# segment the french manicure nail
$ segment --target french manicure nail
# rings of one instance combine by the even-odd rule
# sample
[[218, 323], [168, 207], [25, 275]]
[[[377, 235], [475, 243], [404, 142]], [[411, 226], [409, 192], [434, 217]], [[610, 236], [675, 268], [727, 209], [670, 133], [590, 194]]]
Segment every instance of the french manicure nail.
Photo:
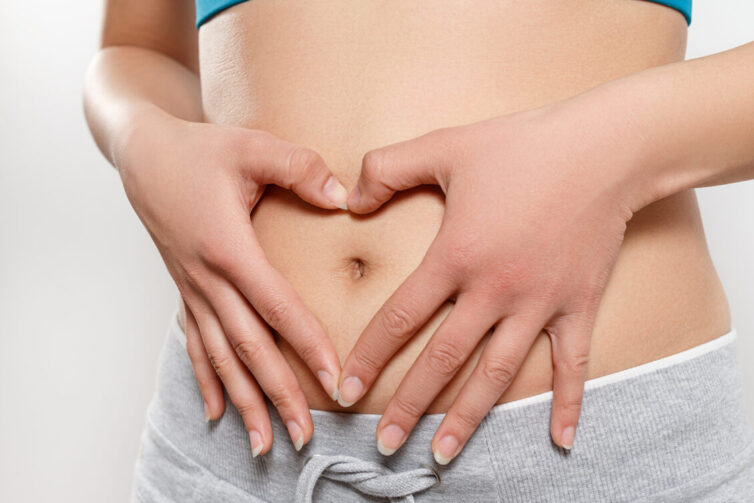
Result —
[[286, 423], [292, 442], [297, 452], [302, 448], [303, 444], [303, 433], [301, 429], [295, 421], [291, 420]]
[[348, 192], [338, 180], [334, 176], [330, 176], [323, 187], [323, 192], [328, 199], [340, 209], [347, 210], [347, 204]]
[[349, 407], [359, 399], [363, 391], [364, 387], [362, 382], [358, 377], [350, 376], [344, 379], [340, 387], [339, 392], [338, 403], [344, 407]]
[[562, 432], [561, 438], [562, 444], [562, 448], [569, 450], [572, 448], [574, 440], [575, 434], [575, 429], [573, 426], [569, 426], [564, 428]]
[[397, 425], [391, 424], [379, 430], [377, 442], [378, 451], [383, 455], [388, 456], [393, 454], [401, 445], [405, 437], [405, 431]]
[[335, 401], [338, 399], [339, 395], [337, 387], [337, 380], [328, 372], [324, 370], [318, 370], [317, 374], [321, 383], [323, 387], [329, 395], [332, 400]]
[[207, 423], [209, 422], [211, 418], [210, 417], [209, 407], [207, 403], [205, 401], [204, 403], [205, 421]]
[[434, 458], [437, 463], [441, 465], [446, 465], [456, 456], [459, 445], [459, 441], [452, 435], [446, 435], [437, 443], [437, 447], [433, 452]]
[[250, 442], [252, 450], [252, 457], [256, 457], [261, 451], [263, 447], [263, 440], [261, 435], [255, 430], [249, 431]]

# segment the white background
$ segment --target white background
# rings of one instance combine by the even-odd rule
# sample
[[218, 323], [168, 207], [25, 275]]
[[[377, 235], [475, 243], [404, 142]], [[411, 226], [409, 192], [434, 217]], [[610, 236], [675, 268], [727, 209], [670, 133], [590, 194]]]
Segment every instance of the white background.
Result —
[[[115, 171], [102, 159], [87, 131], [81, 110], [82, 76], [98, 42], [101, 7], [99, 2], [54, 2], [0, 2], [0, 345], [0, 502], [43, 501], [107, 502], [127, 500], [144, 412], [153, 388], [157, 356], [170, 317], [177, 304], [177, 293], [151, 241], [128, 204]], [[711, 252], [728, 294], [737, 328], [749, 416], [754, 418], [754, 352], [754, 182], [698, 190]], [[754, 3], [732, 0], [696, 1], [689, 35], [688, 58], [709, 54], [754, 40]]]

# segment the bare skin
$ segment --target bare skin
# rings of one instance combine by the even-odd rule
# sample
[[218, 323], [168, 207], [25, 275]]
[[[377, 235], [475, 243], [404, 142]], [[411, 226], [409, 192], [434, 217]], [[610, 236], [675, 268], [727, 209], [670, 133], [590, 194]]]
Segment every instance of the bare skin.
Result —
[[[683, 59], [686, 29], [682, 16], [668, 8], [644, 2], [593, 2], [553, 4], [489, 2], [435, 6], [399, 2], [373, 10], [347, 2], [317, 1], [289, 7], [276, 2], [246, 2], [221, 14], [199, 30], [205, 119], [267, 130], [316, 149], [349, 190], [356, 184], [364, 152], [436, 129], [536, 107], [565, 98], [604, 82], [652, 66]], [[285, 190], [268, 190], [251, 218], [268, 259], [285, 276], [322, 323], [341, 357], [346, 356], [375, 312], [417, 266], [439, 229], [444, 207], [442, 192], [434, 186], [401, 193], [377, 212], [363, 216], [317, 211]], [[588, 377], [600, 376], [672, 354], [722, 335], [730, 328], [727, 304], [707, 251], [695, 198], [691, 192], [684, 192], [640, 211], [631, 221], [595, 323]], [[449, 310], [447, 305], [391, 360], [364, 398], [344, 411], [382, 413], [408, 369]], [[552, 361], [549, 339], [542, 333], [518, 375], [497, 403], [502, 403], [552, 389]], [[279, 341], [314, 409], [340, 410], [324, 392], [286, 343]], [[444, 413], [473, 368], [481, 347], [427, 410]], [[439, 35], [454, 29], [454, 37]], [[395, 27], [388, 36], [384, 26]]]
[[[94, 68], [88, 97], [90, 122], [102, 149], [125, 176], [139, 163], [122, 161], [138, 150], [149, 160], [147, 141], [118, 141], [121, 125], [137, 117], [142, 131], [181, 130], [184, 126], [139, 110], [157, 108], [184, 121], [208, 121], [207, 138], [215, 138], [220, 150], [223, 133], [212, 129], [211, 123], [265, 133], [321, 154], [319, 183], [305, 189], [290, 180], [259, 178], [261, 184], [274, 182], [252, 206], [252, 229], [266, 260], [284, 278], [316, 320], [342, 363], [382, 305], [419, 265], [438, 232], [445, 213], [443, 189], [426, 185], [399, 193], [374, 212], [361, 215], [333, 210], [333, 201], [322, 197], [327, 168], [350, 190], [367, 164], [364, 153], [432, 131], [549, 105], [625, 75], [684, 59], [686, 26], [680, 13], [650, 2], [487, 2], [435, 4], [398, 2], [363, 5], [344, 1], [310, 1], [303, 5], [259, 0], [236, 5], [210, 20], [199, 32], [201, 100], [198, 95], [196, 39], [187, 6], [162, 3], [151, 16], [128, 18], [133, 32], [147, 34], [140, 38], [115, 29], [110, 31], [111, 45], [137, 45], [162, 57], [127, 62], [121, 49], [110, 51]], [[672, 354], [722, 335], [730, 329], [728, 305], [709, 257], [691, 184], [680, 184], [664, 198], [640, 210], [631, 217], [593, 321], [587, 378], [600, 376]], [[285, 323], [277, 342], [310, 408], [377, 413], [385, 411], [406, 374], [453, 305], [449, 301], [391, 358], [359, 401], [345, 410], [332, 401], [331, 387], [314, 376], [319, 364], [332, 365], [332, 353], [321, 345], [316, 354], [302, 347], [303, 332]], [[502, 403], [553, 389], [553, 356], [549, 337], [541, 333], [511, 383], [507, 383], [494, 403]], [[220, 416], [216, 359], [191, 315], [186, 334], [193, 343], [192, 360], [212, 419]], [[262, 372], [242, 358], [252, 371], [239, 380], [219, 371], [234, 403], [241, 409], [249, 432], [265, 420], [251, 412], [261, 396], [252, 375], [273, 383], [273, 370], [282, 376], [279, 361]], [[426, 412], [447, 412], [470, 374], [488, 337], [426, 408]], [[312, 432], [297, 389], [294, 394], [272, 402], [290, 405], [285, 413], [300, 419], [303, 432], [291, 433], [293, 443], [307, 442]], [[125, 94], [117, 85], [128, 78], [112, 76], [114, 67], [150, 77], [163, 70], [162, 86], [153, 78], [151, 89], [135, 78]], [[246, 271], [242, 292], [255, 310], [269, 314]], [[226, 227], [228, 221], [208, 207], [204, 213]], [[268, 426], [263, 426], [261, 453], [269, 450]], [[238, 350], [240, 329], [225, 334]], [[104, 113], [105, 104], [129, 102], [114, 112]], [[222, 327], [215, 324], [213, 340], [221, 340]], [[172, 69], [168, 57], [184, 66], [183, 70]], [[565, 445], [559, 432], [553, 432], [555, 442]], [[197, 193], [197, 205], [207, 202]]]

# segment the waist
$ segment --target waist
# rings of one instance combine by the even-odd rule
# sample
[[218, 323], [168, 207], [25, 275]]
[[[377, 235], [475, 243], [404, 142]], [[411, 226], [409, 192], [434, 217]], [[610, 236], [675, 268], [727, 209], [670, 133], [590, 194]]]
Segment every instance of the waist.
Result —
[[[653, 2], [592, 0], [580, 2], [558, 1], [393, 2], [366, 3], [343, 0], [281, 2], [253, 1], [231, 6], [200, 28], [202, 98], [206, 120], [262, 129], [317, 150], [348, 189], [357, 181], [363, 152], [444, 126], [451, 126], [551, 103], [623, 75], [684, 58], [686, 22], [678, 12]], [[374, 313], [419, 263], [438, 230], [444, 210], [442, 193], [434, 186], [401, 193], [376, 213], [361, 217], [342, 212], [325, 212], [309, 206], [288, 192], [270, 186], [252, 214], [252, 223], [269, 260], [287, 279], [322, 323], [343, 360]], [[688, 191], [641, 211], [631, 222], [596, 321], [589, 374], [593, 377], [634, 366], [690, 347], [729, 330], [727, 304], [708, 255], [694, 196]], [[449, 300], [391, 362], [367, 396], [349, 410], [356, 412], [381, 412], [409, 367], [452, 306]], [[516, 380], [500, 400], [508, 401], [545, 391], [552, 385], [549, 339], [541, 335]], [[314, 409], [337, 409], [286, 342], [278, 340]], [[430, 412], [445, 411], [476, 361], [476, 353], [431, 406]]]
[[[209, 425], [203, 419], [202, 400], [180, 337], [184, 337], [174, 317], [161, 357], [157, 391], [148, 411], [146, 436], [159, 452], [160, 463], [181, 457], [181, 464], [190, 465], [184, 484], [207, 480], [196, 473], [210, 470], [217, 489], [228, 487], [265, 501], [293, 501], [296, 490], [312, 482], [309, 463], [332, 460], [365, 465], [376, 473], [362, 479], [414, 472], [431, 480], [421, 497], [429, 501], [470, 499], [489, 501], [598, 501], [649, 498], [672, 490], [673, 500], [687, 500], [716, 489], [751, 465], [754, 455], [751, 427], [745, 419], [733, 332], [667, 358], [587, 382], [577, 443], [568, 455], [553, 445], [548, 434], [551, 392], [494, 407], [459, 456], [448, 466], [434, 465], [429, 443], [443, 416], [439, 414], [424, 415], [403, 448], [391, 457], [382, 457], [377, 450], [373, 435], [380, 416], [312, 410], [315, 432], [311, 441], [298, 453], [286, 439], [285, 427], [269, 403], [276, 442], [265, 456], [251, 458], [244, 425], [236, 409], [230, 405], [221, 419]], [[325, 470], [316, 482], [315, 494], [327, 500], [349, 500], [357, 497], [358, 484], [339, 483], [337, 470]], [[437, 472], [442, 484], [433, 484], [429, 471]], [[156, 456], [148, 450], [145, 462]]]

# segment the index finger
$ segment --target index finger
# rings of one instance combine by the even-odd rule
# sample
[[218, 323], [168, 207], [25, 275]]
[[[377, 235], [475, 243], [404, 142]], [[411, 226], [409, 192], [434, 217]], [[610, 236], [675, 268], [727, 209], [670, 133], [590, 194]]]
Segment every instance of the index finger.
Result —
[[346, 359], [341, 375], [338, 403], [346, 408], [359, 400], [371, 386], [388, 361], [431, 317], [443, 302], [454, 293], [456, 285], [441, 263], [429, 251], [419, 266], [396, 290], [370, 321]]

